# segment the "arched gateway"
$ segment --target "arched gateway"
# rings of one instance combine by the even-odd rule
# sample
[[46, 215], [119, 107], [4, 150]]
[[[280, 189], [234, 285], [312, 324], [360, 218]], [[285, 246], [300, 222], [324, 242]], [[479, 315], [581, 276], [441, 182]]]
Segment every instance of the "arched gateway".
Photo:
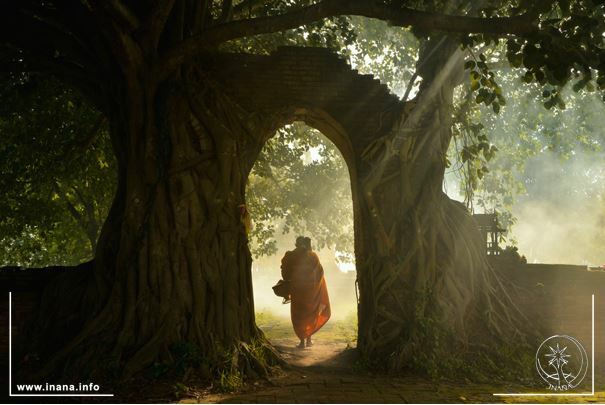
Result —
[[[189, 95], [203, 95], [207, 90], [209, 99], [224, 92], [231, 96], [228, 108], [242, 107], [243, 114], [222, 116], [220, 107], [210, 116], [202, 110], [210, 100], [191, 106], [179, 101], [175, 111], [187, 130], [179, 133], [182, 148], [174, 155], [169, 174], [175, 192], [187, 202], [194, 194], [203, 202], [205, 193], [223, 198], [206, 201], [215, 214], [223, 212], [221, 228], [216, 221], [209, 221], [218, 236], [210, 241], [215, 251], [218, 246], [231, 247], [235, 239], [239, 250], [244, 251], [242, 233], [231, 220], [240, 197], [244, 196], [245, 176], [265, 142], [283, 125], [296, 121], [303, 121], [326, 135], [341, 151], [350, 172], [355, 226], [355, 253], [360, 296], [358, 347], [364, 355], [399, 369], [415, 358], [415, 348], [427, 352], [436, 351], [432, 337], [444, 331], [456, 331], [456, 338], [464, 339], [467, 332], [481, 333], [487, 331], [485, 320], [497, 325], [515, 325], [516, 321], [492, 318], [490, 314], [515, 315], [509, 309], [511, 302], [485, 264], [483, 239], [464, 207], [443, 195], [441, 181], [445, 166], [442, 158], [450, 140], [452, 94], [457, 82], [455, 69], [439, 69], [449, 66], [449, 52], [419, 74], [424, 81], [437, 83], [436, 92], [425, 86], [419, 93], [431, 96], [404, 104], [376, 80], [353, 70], [340, 58], [324, 48], [279, 48], [270, 55], [231, 54], [222, 53], [204, 57], [205, 88], [177, 88]], [[255, 333], [250, 314], [252, 288], [249, 261], [232, 255], [224, 248], [225, 263], [215, 266], [204, 258], [202, 269], [208, 273], [203, 280], [203, 288], [191, 289], [186, 266], [175, 269], [158, 267], [158, 274], [179, 270], [173, 280], [187, 292], [203, 296], [205, 306], [218, 302], [212, 310], [196, 312], [190, 301], [175, 299], [195, 321], [192, 326], [203, 325], [205, 333], [197, 339], [204, 343], [210, 329], [226, 342], [249, 339]], [[4, 267], [0, 273], [0, 285], [4, 291], [13, 291], [13, 339], [17, 341], [26, 320], [36, 313], [41, 296], [64, 297], [65, 285], [58, 282], [61, 274], [69, 273], [73, 282], [93, 279], [96, 261], [71, 268], [21, 269]], [[189, 172], [195, 169], [199, 175], [210, 171], [235, 178], [232, 184], [212, 184], [204, 177], [202, 184], [211, 185], [208, 190], [199, 192], [190, 181]], [[367, 180], [375, 171], [386, 149], [397, 149], [400, 153], [384, 167], [368, 193]], [[258, 130], [253, 133], [243, 129], [242, 142], [221, 143], [221, 136], [244, 127]], [[390, 145], [394, 129], [410, 121], [403, 144]], [[86, 289], [79, 287], [68, 291], [76, 312]], [[521, 285], [536, 285], [526, 272], [510, 275]], [[600, 285], [596, 274], [585, 274], [587, 291]], [[203, 240], [202, 248], [208, 245], [206, 239], [213, 235], [193, 221]], [[65, 342], [66, 328], [56, 328], [55, 342]], [[0, 305], [0, 315], [8, 319], [8, 303], [5, 299]], [[101, 267], [98, 273], [110, 281], [113, 276]], [[246, 163], [240, 166], [231, 159], [221, 159], [226, 154]], [[234, 289], [222, 296], [216, 294], [221, 288]], [[57, 320], [70, 319], [57, 310]], [[232, 314], [229, 324], [223, 322], [224, 314]], [[181, 214], [179, 220], [200, 219]], [[58, 288], [48, 293], [48, 284], [54, 284]], [[3, 340], [0, 345], [7, 352], [8, 341]], [[201, 123], [194, 115], [207, 119]], [[500, 329], [504, 334], [515, 329]], [[205, 124], [210, 130], [200, 130]]]
[[[346, 161], [350, 174], [354, 215], [355, 237], [355, 253], [361, 304], [358, 309], [360, 330], [370, 331], [366, 337], [381, 329], [390, 330], [390, 343], [400, 334], [403, 321], [398, 328], [393, 328], [391, 323], [379, 323], [385, 319], [380, 309], [391, 306], [387, 300], [372, 295], [378, 289], [368, 286], [378, 280], [366, 270], [371, 265], [373, 273], [376, 268], [376, 250], [385, 244], [376, 243], [377, 239], [384, 238], [385, 228], [374, 226], [392, 213], [392, 202], [386, 201], [397, 197], [399, 187], [386, 181], [374, 189], [373, 206], [368, 205], [368, 198], [362, 195], [362, 179], [369, 173], [374, 155], [367, 153], [368, 147], [374, 145], [390, 133], [396, 121], [406, 109], [406, 105], [389, 92], [388, 88], [370, 75], [361, 75], [330, 50], [321, 48], [283, 47], [268, 55], [222, 53], [204, 57], [204, 70], [217, 91], [224, 92], [246, 112], [239, 119], [254, 121], [250, 126], [246, 121], [241, 125], [260, 129], [254, 140], [235, 153], [247, 163], [241, 166], [250, 168], [265, 142], [282, 126], [295, 121], [302, 121], [320, 131], [336, 145]], [[75, 271], [83, 276], [94, 273], [95, 263], [91, 262], [80, 265], [76, 270], [70, 268], [49, 268], [43, 272], [36, 270], [27, 271], [5, 268], [0, 275], [6, 290], [23, 290], [18, 299], [31, 303], [18, 306], [23, 313], [17, 318], [25, 320], [35, 315], [37, 305], [46, 286], [54, 283], [60, 273]], [[170, 172], [177, 186], [179, 176], [206, 160], [184, 149], [178, 153], [174, 152], [177, 158]], [[183, 107], [183, 122], [189, 121], [190, 133], [198, 133], [201, 123], [185, 113], [190, 110]], [[209, 147], [191, 139], [189, 143], [191, 150]], [[249, 273], [240, 288], [252, 292]], [[362, 348], [366, 339], [360, 335], [357, 347]], [[247, 299], [236, 305], [250, 305]], [[231, 126], [232, 122], [224, 122], [218, 125]], [[373, 347], [380, 343], [371, 338]], [[238, 188], [246, 183], [237, 180]], [[199, 91], [185, 88], [186, 93]], [[180, 188], [175, 186], [176, 192], [185, 192]], [[7, 313], [7, 307], [1, 311]]]
[[[384, 226], [375, 227], [394, 213], [389, 202], [399, 194], [387, 177], [383, 185], [374, 189], [373, 206], [368, 206], [368, 199], [362, 195], [362, 179], [371, 171], [372, 157], [366, 152], [370, 146], [391, 133], [397, 120], [412, 106], [413, 102], [404, 103], [391, 93], [386, 86], [372, 76], [360, 74], [330, 50], [322, 48], [281, 47], [270, 55], [222, 54], [212, 59], [215, 75], [230, 95], [246, 110], [261, 116], [264, 123], [263, 128], [272, 128], [266, 135], [267, 140], [281, 127], [294, 121], [302, 121], [320, 131], [334, 143], [342, 154], [349, 169], [353, 202], [355, 238], [355, 255], [360, 295], [360, 330], [370, 317], [363, 315], [375, 314], [376, 297], [372, 297], [373, 288], [365, 288], [367, 283], [373, 283], [371, 274], [363, 274], [373, 256], [370, 252], [376, 251], [375, 240], [384, 237]], [[364, 336], [359, 336], [359, 346], [364, 345]]]
[[[445, 150], [449, 146], [453, 89], [459, 82], [456, 53], [456, 43], [421, 71], [425, 98], [404, 104], [373, 77], [359, 74], [329, 50], [313, 48], [281, 48], [269, 55], [220, 53], [207, 55], [182, 73], [186, 85], [172, 87], [167, 96], [167, 113], [170, 117], [170, 155], [164, 156], [165, 174], [149, 198], [160, 199], [170, 206], [150, 205], [149, 216], [142, 217], [141, 209], [132, 203], [126, 216], [115, 215], [104, 232], [106, 246], [82, 277], [98, 291], [115, 293], [115, 302], [145, 302], [129, 309], [140, 312], [125, 329], [110, 316], [100, 322], [89, 320], [100, 334], [115, 326], [135, 340], [153, 342], [153, 350], [132, 349], [145, 356], [144, 362], [134, 355], [125, 367], [133, 373], [169, 343], [190, 339], [212, 355], [216, 340], [249, 352], [247, 344], [257, 336], [253, 315], [251, 262], [237, 208], [244, 200], [246, 178], [265, 142], [283, 125], [301, 120], [323, 132], [340, 150], [350, 171], [355, 231], [355, 253], [359, 292], [359, 326], [358, 347], [363, 354], [396, 369], [404, 367], [417, 346], [425, 341], [435, 323], [462, 336], [476, 314], [474, 302], [489, 303], [490, 290], [474, 288], [487, 283], [480, 235], [464, 207], [446, 197], [442, 189]], [[136, 244], [137, 252], [147, 252], [154, 258], [143, 266], [112, 265], [115, 254], [111, 249], [112, 225], [131, 236], [139, 220], [154, 224], [155, 237]], [[132, 176], [158, 171], [152, 155], [135, 155], [140, 161]], [[135, 190], [123, 186], [116, 201], [139, 201]], [[145, 288], [137, 295], [137, 280], [154, 280]], [[148, 315], [157, 311], [168, 314], [166, 323]], [[109, 289], [118, 278], [131, 288]], [[64, 339], [64, 328], [55, 328], [56, 340]], [[402, 124], [406, 124], [405, 137], [392, 138], [393, 133], [401, 134]], [[87, 329], [85, 339], [94, 339], [94, 334]], [[64, 312], [79, 310], [78, 304]]]

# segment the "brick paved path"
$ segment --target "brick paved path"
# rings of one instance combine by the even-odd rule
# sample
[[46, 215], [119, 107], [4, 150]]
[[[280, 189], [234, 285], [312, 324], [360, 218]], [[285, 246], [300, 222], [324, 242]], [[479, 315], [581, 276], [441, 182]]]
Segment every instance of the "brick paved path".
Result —
[[496, 397], [491, 394], [497, 392], [511, 392], [528, 391], [527, 387], [504, 386], [481, 384], [473, 384], [468, 381], [431, 380], [427, 378], [415, 377], [375, 375], [356, 370], [354, 366], [354, 351], [343, 350], [345, 346], [331, 343], [318, 343], [313, 347], [302, 351], [293, 348], [296, 341], [286, 341], [274, 342], [292, 367], [271, 378], [270, 382], [256, 383], [240, 393], [219, 395], [215, 394], [201, 398], [181, 400], [182, 403], [201, 402], [230, 403], [420, 403], [460, 402], [464, 403], [489, 402], [530, 402], [565, 403], [586, 402], [605, 403], [605, 392], [601, 391], [597, 397], [505, 397]]

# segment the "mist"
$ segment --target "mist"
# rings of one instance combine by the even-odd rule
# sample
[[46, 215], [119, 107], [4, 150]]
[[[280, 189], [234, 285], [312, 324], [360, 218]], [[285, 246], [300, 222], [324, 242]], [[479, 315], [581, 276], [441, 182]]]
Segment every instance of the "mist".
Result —
[[331, 141], [320, 132], [298, 121], [281, 129], [265, 146], [252, 171], [246, 194], [247, 204], [251, 215], [252, 227], [249, 239], [253, 255], [252, 274], [255, 310], [257, 314], [276, 316], [286, 319], [290, 317], [290, 304], [282, 304], [282, 298], [275, 295], [272, 288], [281, 277], [281, 260], [286, 252], [294, 249], [296, 237], [302, 235], [311, 237], [313, 249], [318, 255], [324, 271], [331, 307], [331, 323], [356, 316], [357, 310], [355, 262], [353, 244], [353, 214], [351, 188], [348, 169], [342, 155]]
[[[604, 157], [602, 152], [576, 152], [568, 157], [561, 157], [557, 152], [543, 151], [527, 161], [524, 170], [514, 176], [523, 183], [525, 190], [514, 197], [510, 207], [513, 223], [501, 246], [517, 246], [520, 254], [526, 257], [528, 263], [574, 264], [593, 266], [601, 266], [605, 264], [605, 169], [603, 165]], [[450, 197], [460, 201], [464, 200], [455, 174], [448, 174], [446, 178], [444, 188]], [[475, 205], [475, 213], [496, 211], [501, 218], [506, 214], [503, 208], [481, 207]]]
[[[294, 243], [296, 235], [280, 235], [277, 239], [278, 254], [259, 258], [254, 260], [252, 266], [252, 273], [256, 312], [268, 312], [285, 317], [290, 317], [290, 306], [282, 304], [282, 298], [274, 295], [272, 288], [281, 277], [281, 259], [286, 251], [294, 249]], [[338, 266], [351, 268], [351, 263], [345, 266], [337, 261], [336, 253], [330, 249], [324, 248], [317, 252], [323, 267], [331, 304], [332, 320], [344, 319], [352, 313], [357, 313], [357, 302], [355, 288], [355, 281], [356, 275], [355, 271], [342, 271]]]
[[518, 220], [512, 228], [512, 237], [516, 239], [520, 253], [525, 255], [529, 263], [553, 263], [595, 265], [605, 265], [605, 170], [602, 163], [604, 158], [601, 153], [576, 153], [564, 160], [553, 152], [544, 152], [528, 161], [525, 172], [527, 194], [520, 197], [513, 207], [512, 213]]
[[[488, 139], [500, 149], [493, 160], [486, 162], [489, 172], [480, 182], [472, 201], [475, 213], [497, 212], [504, 227], [509, 229], [501, 246], [517, 246], [520, 254], [525, 256], [529, 263], [571, 264], [601, 266], [605, 264], [605, 142], [602, 129], [604, 125], [605, 109], [601, 100], [594, 95], [573, 93], [568, 87], [563, 93], [569, 105], [564, 110], [547, 110], [538, 102], [540, 95], [527, 85], [512, 81], [502, 84], [510, 102], [499, 115], [484, 111], [477, 113], [478, 120], [485, 126]], [[445, 176], [444, 190], [451, 198], [461, 201], [465, 199], [461, 184], [460, 162], [456, 160]]]

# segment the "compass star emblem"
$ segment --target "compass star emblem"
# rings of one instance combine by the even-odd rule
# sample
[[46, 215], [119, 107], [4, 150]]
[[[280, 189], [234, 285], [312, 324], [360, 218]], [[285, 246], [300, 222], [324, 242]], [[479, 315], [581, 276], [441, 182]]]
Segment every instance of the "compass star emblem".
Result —
[[549, 357], [551, 358], [548, 364], [555, 367], [559, 368], [568, 363], [567, 357], [568, 358], [572, 356], [565, 353], [567, 346], [566, 346], [561, 349], [560, 350], [559, 343], [557, 343], [555, 348], [549, 346], [551, 353], [545, 355], [545, 357]]
[[549, 389], [560, 391], [564, 391], [577, 387], [583, 379], [586, 374], [588, 366], [588, 359], [585, 351], [581, 344], [574, 338], [566, 335], [555, 335], [545, 340], [540, 346], [536, 354], [536, 367], [541, 378], [549, 384]]

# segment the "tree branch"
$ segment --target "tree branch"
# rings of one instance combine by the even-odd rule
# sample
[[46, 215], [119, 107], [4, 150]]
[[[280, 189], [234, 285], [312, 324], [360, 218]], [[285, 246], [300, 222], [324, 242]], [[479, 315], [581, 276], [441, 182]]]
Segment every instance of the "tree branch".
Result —
[[82, 139], [75, 142], [68, 147], [68, 152], [61, 158], [69, 164], [77, 157], [79, 153], [82, 153], [89, 149], [94, 143], [97, 138], [100, 131], [104, 124], [106, 124], [107, 120], [106, 116], [102, 113], [100, 113], [88, 134]]
[[240, 17], [246, 13], [251, 14], [258, 9], [259, 9], [266, 5], [273, 3], [273, 1], [268, 2], [265, 0], [246, 0], [238, 4], [233, 7], [233, 17]]
[[53, 186], [54, 190], [64, 202], [68, 211], [85, 232], [86, 230], [86, 222], [82, 216], [71, 202], [63, 190], [56, 181], [53, 181]]
[[85, 233], [91, 245], [91, 252], [94, 257], [97, 240], [98, 228], [98, 224], [94, 214], [94, 207], [91, 201], [87, 201], [77, 188], [77, 187], [71, 187], [77, 198], [83, 206], [86, 213], [86, 218], [79, 212], [75, 206], [69, 199], [69, 198], [56, 181], [53, 182], [53, 187], [55, 191], [65, 203], [66, 207], [68, 211], [76, 221], [81, 228]]
[[222, 23], [231, 20], [232, 15], [233, 11], [233, 4], [232, 0], [223, 0], [222, 8], [220, 18], [219, 16], [219, 21]]
[[84, 229], [91, 244], [91, 248], [93, 256], [96, 248], [97, 239], [98, 235], [98, 222], [95, 216], [94, 203], [92, 199], [86, 199], [78, 189], [79, 188], [71, 186], [80, 202], [83, 206], [86, 214], [86, 221], [85, 219], [86, 228]]
[[166, 22], [174, 6], [175, 0], [158, 0], [157, 4], [145, 24], [146, 34], [145, 40], [148, 44], [149, 48], [154, 50], [157, 49], [158, 43], [164, 28]]
[[106, 0], [101, 3], [105, 8], [115, 19], [119, 21], [126, 26], [129, 31], [133, 31], [139, 28], [140, 24], [138, 18], [128, 7], [123, 4], [121, 0]]
[[212, 49], [224, 42], [239, 38], [283, 31], [312, 23], [322, 19], [343, 15], [354, 15], [383, 20], [397, 26], [412, 26], [421, 30], [434, 32], [461, 33], [512, 34], [520, 35], [536, 32], [539, 28], [534, 18], [527, 15], [488, 18], [448, 15], [420, 11], [408, 8], [363, 0], [325, 0], [313, 5], [275, 16], [238, 20], [212, 27], [201, 34], [185, 40], [162, 58], [164, 62], [160, 69], [160, 74], [165, 74], [173, 70], [185, 61], [206, 50]]

